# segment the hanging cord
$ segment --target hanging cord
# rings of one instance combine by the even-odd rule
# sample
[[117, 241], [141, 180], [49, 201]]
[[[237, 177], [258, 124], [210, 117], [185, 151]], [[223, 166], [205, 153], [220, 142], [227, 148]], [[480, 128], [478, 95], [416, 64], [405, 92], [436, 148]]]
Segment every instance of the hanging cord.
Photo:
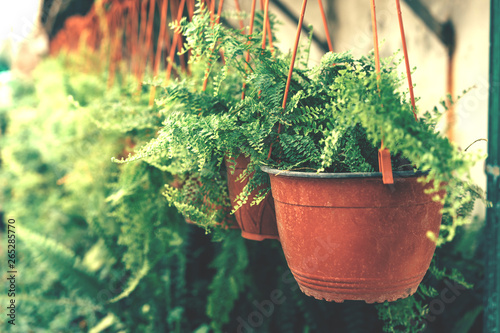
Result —
[[373, 33], [374, 48], [375, 58], [376, 71], [378, 75], [378, 78], [380, 78], [380, 62], [379, 51], [378, 32], [377, 28], [376, 11], [375, 0], [371, 0], [371, 4], [372, 4], [371, 8]]
[[[251, 12], [249, 30], [248, 34], [249, 38], [249, 42], [251, 38], [252, 33], [253, 35], [254, 22], [256, 7], [256, 0], [252, 0]], [[245, 69], [249, 68], [248, 67], [248, 64], [250, 60], [250, 51], [247, 51]], [[246, 86], [246, 82], [243, 82], [242, 93], [242, 99], [246, 98], [245, 97]]]
[[144, 52], [142, 48], [142, 45], [144, 41], [146, 32], [147, 14], [147, 1], [143, 1], [141, 5], [139, 34], [137, 43], [138, 47], [138, 58], [136, 63], [135, 66], [134, 72], [140, 83], [141, 80], [140, 69]]
[[[170, 38], [170, 28], [167, 23], [165, 26], [164, 35], [164, 41], [165, 51], [168, 52], [170, 51], [171, 43], [172, 42]], [[172, 13], [173, 8], [173, 4], [170, 9], [171, 13]], [[167, 58], [165, 57], [166, 58], [162, 58], [162, 64], [164, 59], [165, 61]], [[165, 20], [168, 20], [168, 12], [167, 15], [167, 19]], [[166, 0], [169, 2], [170, 2], [170, 0]], [[165, 65], [166, 67], [166, 64]]]
[[[269, 9], [268, 11], [269, 5], [269, 0], [261, 0], [261, 10], [265, 11], [264, 12], [264, 15], [263, 30], [266, 30], [269, 38], [269, 44], [271, 51], [271, 52], [274, 56], [275, 52], [273, 42], [272, 31], [270, 23], [269, 14]], [[265, 36], [265, 33], [262, 35]], [[267, 19], [267, 24], [266, 22]]]
[[265, 0], [264, 11], [264, 19], [262, 33], [262, 50], [264, 51], [266, 47], [266, 29], [269, 22], [268, 14], [269, 6], [269, 0]]
[[[130, 6], [130, 17], [131, 33], [130, 37], [131, 41], [131, 53], [130, 70], [135, 76], [136, 63], [138, 60], [138, 51], [139, 45], [138, 41], [139, 39], [139, 13], [138, 8], [139, 4], [134, 1]], [[138, 79], [137, 75], [136, 77], [137, 81]]]
[[[220, 0], [219, 3], [218, 11], [218, 15], [216, 21], [217, 25], [218, 24], [220, 23], [220, 19], [222, 14], [223, 4], [223, 0]], [[224, 52], [221, 48], [219, 51], [219, 52], [221, 56], [222, 63], [225, 65], [225, 61]]]
[[[161, 10], [160, 27], [154, 64], [153, 74], [154, 79], [158, 74], [160, 66], [163, 44], [165, 37], [166, 24], [168, 7], [169, 0], [163, 0], [161, 6]], [[150, 95], [149, 106], [153, 106], [156, 93], [156, 87], [157, 86], [153, 85], [150, 91]]]
[[114, 12], [111, 19], [114, 23], [109, 25], [113, 27], [110, 37], [111, 38], [110, 61], [108, 83], [108, 89], [113, 85], [115, 76], [117, 69], [117, 64], [121, 61], [122, 55], [123, 38], [124, 24], [124, 16], [123, 14], [125, 9], [123, 5], [117, 4], [114, 8]]
[[[262, 28], [262, 55], [263, 55], [266, 48], [266, 28], [269, 24], [269, 15], [268, 17], [269, 11], [269, 0], [261, 0], [261, 6], [264, 11], [264, 20]], [[258, 98], [260, 99], [262, 90], [261, 92], [261, 89], [258, 93]], [[271, 47], [271, 52], [274, 53], [272, 46]], [[270, 39], [271, 41], [272, 37], [270, 34]], [[272, 40], [271, 43], [272, 45]]]
[[149, 11], [147, 25], [144, 38], [144, 48], [143, 53], [144, 57], [142, 67], [141, 65], [139, 75], [140, 79], [139, 86], [139, 91], [142, 87], [143, 78], [147, 68], [148, 56], [149, 56], [152, 37], [153, 24], [154, 20], [154, 14], [156, 3], [155, 5], [156, 0], [149, 0]]
[[[223, 5], [224, 1], [222, 0], [219, 1], [218, 11], [218, 15], [216, 19], [216, 24], [219, 24], [220, 22], [221, 15], [222, 13]], [[213, 3], [215, 4], [215, 0], [214, 1]]]
[[[208, 82], [208, 77], [209, 77], [211, 62], [209, 58], [208, 65], [208, 66], [205, 72], [205, 74], [202, 91], [206, 91], [207, 86]], [[219, 10], [217, 18], [215, 22], [217, 24], [219, 24], [222, 10], [223, 6], [223, 0], [220, 0], [219, 5]], [[210, 9], [212, 20], [212, 27], [214, 24], [213, 20], [215, 13], [214, 14], [215, 9], [215, 0], [213, 0], [211, 4], [211, 11]], [[221, 54], [223, 60], [224, 62], [223, 55], [223, 54]], [[215, 49], [215, 44], [214, 47]], [[213, 53], [213, 48], [212, 51]]]
[[[180, 53], [177, 54], [179, 58], [179, 62], [181, 66], [181, 70], [184, 72], [187, 72], [187, 67], [184, 53], [181, 52], [183, 47], [182, 33], [181, 35], [180, 33], [177, 39], [177, 49]], [[173, 7], [174, 12], [177, 12], [179, 4], [179, 0], [175, 0], [172, 4], [172, 9]], [[186, 8], [188, 6], [188, 2], [186, 0], [185, 4]], [[182, 11], [184, 11], [184, 6], [182, 6]]]
[[[187, 0], [186, 5], [188, 13], [189, 20], [191, 21], [193, 20], [195, 4], [195, 0]], [[187, 75], [190, 76], [191, 76], [191, 64], [189, 64], [189, 60], [191, 57], [192, 53], [191, 49], [188, 49], [187, 52], [187, 57], [188, 61], [187, 66]]]
[[[174, 60], [175, 52], [178, 45], [178, 41], [180, 33], [179, 29], [176, 29], [174, 33], [173, 41], [172, 41], [166, 73], [166, 79], [169, 80], [171, 75], [171, 72]], [[181, 0], [181, 2], [178, 8], [177, 15], [177, 25], [181, 20], [184, 7], [186, 1], [185, 0]]]
[[330, 52], [333, 52], [333, 47], [329, 31], [328, 26], [328, 25], [325, 13], [322, 2], [322, 0], [318, 0], [319, 7], [321, 14], [324, 26], [326, 36], [329, 49]]
[[[291, 62], [285, 89], [283, 103], [282, 105], [283, 111], [286, 110], [287, 100], [289, 92], [293, 71], [295, 61], [302, 27], [304, 17], [307, 4], [307, 0], [303, 0], [303, 2], [299, 19], [296, 36]], [[270, 159], [272, 153], [273, 143], [271, 143], [268, 156], [268, 159]], [[279, 123], [278, 128], [278, 136], [281, 131], [281, 123]]]
[[406, 41], [404, 28], [402, 15], [400, 3], [400, 0], [396, 0], [396, 4], [399, 24], [402, 42], [405, 62], [408, 82], [411, 101], [412, 107], [412, 111], [416, 121], [419, 121], [416, 113], [416, 105], [415, 101], [413, 85], [412, 81], [411, 72], [408, 54]]
[[[390, 151], [384, 147], [384, 143], [382, 138], [381, 143], [381, 147], [378, 152], [379, 171], [382, 173], [383, 183], [386, 184], [394, 184]], [[379, 49], [378, 36], [376, 16], [376, 11], [375, 0], [371, 0], [372, 25], [373, 29], [373, 36], [375, 57], [375, 61], [377, 76], [377, 85], [380, 96], [380, 89], [379, 85], [380, 75], [380, 60]]]
[[[261, 54], [263, 55], [266, 48], [266, 31], [265, 27], [268, 26], [268, 18], [269, 20], [268, 14], [269, 4], [269, 0], [266, 0], [264, 5], [264, 0], [261, 0], [261, 10], [264, 10], [264, 20], [262, 28], [262, 52]], [[258, 95], [259, 100], [261, 97], [261, 90], [259, 90]], [[272, 36], [269, 37], [272, 38]]]
[[[287, 101], [288, 96], [291, 83], [292, 76], [295, 62], [296, 58], [297, 51], [300, 38], [301, 31], [307, 3], [307, 0], [303, 0], [303, 4], [301, 10], [300, 18], [299, 20], [293, 52], [289, 71], [286, 85], [284, 95], [283, 103], [282, 107], [284, 111], [286, 109]], [[278, 130], [278, 135], [280, 132], [280, 130]]]
[[160, 68], [161, 58], [162, 53], [165, 40], [165, 35], [167, 31], [167, 23], [166, 25], [169, 0], [163, 0], [161, 4], [160, 28], [158, 39], [153, 72], [154, 76], [157, 76]]
[[211, 0], [210, 7], [210, 11], [211, 19], [212, 27], [214, 23], [215, 9], [215, 0]]

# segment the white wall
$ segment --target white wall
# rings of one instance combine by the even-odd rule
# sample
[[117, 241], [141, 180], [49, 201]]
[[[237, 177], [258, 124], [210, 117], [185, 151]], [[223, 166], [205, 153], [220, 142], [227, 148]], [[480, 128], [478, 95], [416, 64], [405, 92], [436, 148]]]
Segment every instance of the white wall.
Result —
[[41, 6], [41, 0], [25, 0], [21, 1], [5, 1], [0, 6], [0, 52], [6, 52], [11, 59], [13, 68], [16, 73], [22, 75], [28, 75], [30, 71], [34, 68], [42, 56], [48, 52], [48, 40], [45, 34], [40, 27], [39, 21]]

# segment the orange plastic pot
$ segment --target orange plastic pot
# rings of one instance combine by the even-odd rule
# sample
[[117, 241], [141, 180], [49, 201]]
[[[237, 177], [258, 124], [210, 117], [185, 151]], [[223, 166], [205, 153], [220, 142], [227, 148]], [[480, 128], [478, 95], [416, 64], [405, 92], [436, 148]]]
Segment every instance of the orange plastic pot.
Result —
[[[247, 202], [238, 209], [235, 213], [236, 219], [242, 231], [242, 237], [250, 240], [261, 241], [265, 239], [279, 239], [276, 221], [274, 202], [271, 193], [268, 193], [264, 200], [258, 205], [249, 205], [253, 200], [256, 193], [254, 191], [249, 197]], [[234, 167], [232, 163], [227, 157], [225, 161], [227, 170], [229, 197], [234, 208], [237, 194], [241, 193], [244, 187], [248, 182], [248, 178], [242, 181], [237, 180], [247, 167], [250, 161], [245, 155], [241, 155], [235, 160], [236, 164]], [[234, 173], [230, 170], [235, 167]]]
[[427, 237], [429, 230], [438, 236], [442, 216], [440, 211], [443, 205], [432, 200], [432, 196], [424, 193], [425, 186], [417, 181], [418, 175], [412, 172], [394, 172], [395, 185], [383, 185], [380, 173], [322, 174], [294, 172], [286, 172], [263, 167], [263, 171], [270, 174], [272, 192], [275, 201], [277, 221], [281, 244], [289, 267], [301, 289], [307, 295], [329, 301], [342, 302], [346, 300], [363, 300], [367, 303], [393, 301], [413, 295], [428, 269], [435, 250], [435, 243]]

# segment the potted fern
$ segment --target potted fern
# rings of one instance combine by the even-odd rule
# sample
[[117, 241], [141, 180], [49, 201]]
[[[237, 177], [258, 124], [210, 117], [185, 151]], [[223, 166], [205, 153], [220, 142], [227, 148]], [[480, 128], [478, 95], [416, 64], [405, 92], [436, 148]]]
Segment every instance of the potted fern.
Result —
[[[254, 152], [254, 159], [263, 163], [262, 170], [270, 175], [272, 193], [275, 201], [279, 235], [288, 264], [303, 293], [328, 301], [361, 300], [372, 302], [394, 301], [414, 293], [429, 267], [436, 245], [452, 239], [457, 227], [466, 221], [457, 211], [474, 198], [469, 171], [476, 157], [460, 151], [435, 130], [439, 112], [426, 113], [418, 122], [413, 118], [412, 107], [401, 87], [403, 77], [397, 74], [395, 58], [385, 60], [382, 72], [377, 75], [372, 57], [353, 58], [349, 53], [339, 54], [329, 53], [323, 57], [321, 64], [311, 69], [296, 69], [292, 78], [288, 107], [284, 110], [281, 104], [288, 65], [288, 58], [267, 59], [263, 57], [251, 77], [257, 97], [243, 102], [248, 122], [242, 132], [247, 133], [247, 140], [264, 149]], [[378, 148], [382, 140], [391, 153], [395, 179], [394, 185], [384, 185], [379, 171]], [[447, 218], [441, 226], [443, 212]]]
[[[254, 174], [260, 165], [250, 160], [250, 147], [241, 141], [243, 134], [239, 131], [241, 120], [237, 111], [242, 93], [243, 79], [246, 75], [245, 67], [251, 68], [250, 61], [246, 61], [243, 55], [248, 50], [253, 58], [262, 52], [255, 35], [252, 41], [240, 31], [225, 28], [219, 24], [212, 24], [210, 14], [198, 4], [198, 8], [190, 23], [185, 18], [177, 26], [185, 36], [187, 42], [183, 52], [190, 52], [190, 62], [193, 75], [181, 78], [163, 85], [156, 83], [162, 95], [155, 101], [165, 118], [156, 138], [152, 140], [126, 161], [144, 158], [178, 176], [182, 186], [168, 186], [165, 194], [170, 203], [174, 204], [187, 220], [208, 228], [217, 225], [232, 225], [229, 220], [236, 218], [243, 237], [251, 240], [278, 239], [273, 199], [269, 193], [260, 199], [261, 192], [268, 192], [264, 186], [252, 187], [262, 176], [260, 169], [255, 179]], [[223, 66], [217, 61], [223, 49], [226, 62]], [[235, 216], [228, 216], [231, 211]], [[254, 179], [249, 185], [249, 179]]]
[[[414, 294], [429, 266], [436, 246], [453, 239], [456, 228], [466, 222], [459, 210], [474, 199], [475, 192], [470, 184], [469, 171], [477, 157], [460, 151], [434, 129], [440, 116], [437, 110], [427, 113], [417, 121], [413, 120], [412, 107], [401, 88], [402, 80], [396, 69], [399, 62], [393, 58], [385, 60], [380, 75], [376, 72], [373, 57], [353, 58], [349, 53], [325, 55], [319, 65], [312, 68], [307, 67], [308, 49], [298, 55], [304, 65], [294, 69], [290, 87], [290, 96], [286, 109], [281, 105], [290, 59], [277, 50], [274, 56], [255, 43], [256, 36], [247, 36], [217, 24], [212, 25], [206, 12], [199, 10], [191, 23], [180, 22], [194, 59], [206, 58], [211, 70], [217, 74], [207, 92], [193, 93], [196, 89], [168, 86], [165, 99], [158, 104], [183, 101], [183, 111], [166, 121], [157, 138], [142, 149], [139, 155], [163, 154], [205, 176], [206, 182], [223, 180], [224, 160], [228, 169], [240, 169], [236, 177], [247, 181], [239, 193], [230, 201], [234, 210], [242, 206], [262, 204], [271, 192], [275, 202], [279, 236], [289, 266], [301, 288], [306, 294], [331, 301], [362, 300], [369, 302], [393, 301]], [[378, 147], [382, 141], [392, 153], [391, 162], [395, 177], [394, 185], [384, 185], [379, 172]], [[247, 85], [246, 99], [238, 100], [235, 88], [230, 88], [233, 78], [244, 78]], [[225, 66], [217, 67], [215, 55], [224, 48]], [[177, 197], [175, 201], [181, 210], [196, 209]], [[247, 157], [245, 169], [234, 167], [240, 155]], [[221, 99], [224, 90], [233, 92], [231, 101]], [[214, 190], [206, 195], [218, 195]]]

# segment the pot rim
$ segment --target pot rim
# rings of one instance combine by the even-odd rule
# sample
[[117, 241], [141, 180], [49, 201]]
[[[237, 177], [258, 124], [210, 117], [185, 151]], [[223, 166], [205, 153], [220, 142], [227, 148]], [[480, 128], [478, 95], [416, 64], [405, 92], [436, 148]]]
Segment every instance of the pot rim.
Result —
[[[382, 179], [382, 172], [368, 172], [346, 173], [323, 173], [309, 172], [289, 171], [276, 169], [266, 166], [261, 166], [261, 170], [271, 175], [287, 177], [305, 178], [322, 179], [340, 179], [363, 178], [378, 178]], [[395, 178], [400, 178], [419, 177], [428, 175], [429, 171], [395, 171], [393, 173]]]

